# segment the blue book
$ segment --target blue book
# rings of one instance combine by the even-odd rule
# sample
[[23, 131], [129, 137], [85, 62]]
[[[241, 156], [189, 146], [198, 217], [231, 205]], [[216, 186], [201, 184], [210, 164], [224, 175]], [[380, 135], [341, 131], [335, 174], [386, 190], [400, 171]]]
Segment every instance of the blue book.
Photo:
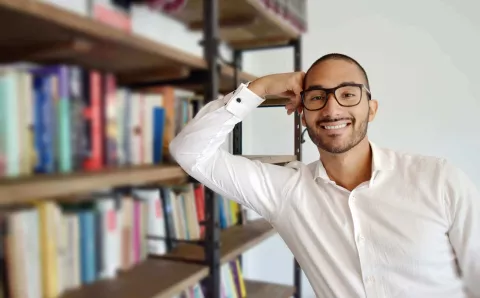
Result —
[[[50, 79], [50, 89], [48, 102], [50, 106], [51, 116], [48, 120], [50, 120], [50, 131], [52, 134], [52, 138], [54, 151], [53, 152], [55, 169], [57, 169], [61, 172], [70, 172], [72, 169], [72, 154], [70, 134], [71, 134], [71, 127], [69, 77], [70, 70], [68, 66], [62, 65], [56, 65], [52, 66], [43, 67], [33, 70], [34, 77], [46, 77]], [[54, 78], [56, 81], [55, 87], [52, 86]]]
[[225, 203], [223, 197], [219, 196], [221, 195], [216, 194], [215, 197], [216, 200], [218, 204], [219, 220], [220, 228], [223, 229], [227, 228], [228, 227], [228, 223], [224, 210], [224, 205]]
[[96, 247], [95, 214], [93, 210], [81, 210], [79, 213], [80, 235], [80, 254], [81, 274], [81, 278], [82, 284], [89, 284], [95, 281], [97, 276], [96, 251], [95, 249]]
[[153, 163], [158, 164], [162, 163], [163, 157], [163, 142], [164, 138], [165, 116], [165, 109], [162, 107], [155, 107], [153, 110]]
[[34, 169], [35, 173], [54, 173], [54, 140], [52, 119], [53, 115], [53, 105], [50, 94], [51, 83], [49, 78], [45, 76], [34, 76], [33, 80], [34, 84], [33, 88], [34, 98], [34, 140], [37, 162]]

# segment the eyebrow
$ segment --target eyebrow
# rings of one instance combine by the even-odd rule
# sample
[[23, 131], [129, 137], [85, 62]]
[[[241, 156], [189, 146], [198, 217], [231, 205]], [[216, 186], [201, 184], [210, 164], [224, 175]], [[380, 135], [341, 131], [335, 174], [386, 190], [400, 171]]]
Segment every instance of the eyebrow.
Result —
[[[312, 85], [308, 86], [305, 90], [311, 89], [313, 88], [330, 89], [332, 88], [327, 88], [324, 86], [320, 84], [315, 84], [317, 85]], [[334, 87], [333, 88], [344, 85], [351, 84], [359, 84], [359, 83], [352, 81], [345, 81]]]

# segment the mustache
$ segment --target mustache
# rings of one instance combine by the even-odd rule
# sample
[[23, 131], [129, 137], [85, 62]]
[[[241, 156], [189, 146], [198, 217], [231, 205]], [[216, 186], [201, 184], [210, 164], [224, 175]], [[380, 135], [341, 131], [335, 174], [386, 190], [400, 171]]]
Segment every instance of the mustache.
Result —
[[324, 117], [322, 118], [317, 120], [316, 123], [318, 125], [324, 124], [332, 122], [341, 121], [343, 120], [350, 121], [353, 123], [355, 122], [355, 118], [351, 117], [335, 117], [337, 118], [331, 117]]

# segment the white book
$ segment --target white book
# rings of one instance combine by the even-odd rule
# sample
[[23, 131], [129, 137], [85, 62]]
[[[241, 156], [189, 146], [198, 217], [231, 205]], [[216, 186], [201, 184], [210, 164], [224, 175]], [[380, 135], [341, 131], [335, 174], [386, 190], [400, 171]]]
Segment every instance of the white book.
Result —
[[158, 237], [162, 239], [147, 239], [148, 253], [154, 255], [162, 255], [166, 253], [166, 243], [164, 239], [166, 237], [165, 218], [165, 214], [162, 206], [162, 202], [160, 192], [158, 189], [147, 190], [139, 189], [135, 189], [135, 194], [138, 198], [146, 201], [148, 207], [147, 222], [148, 220], [147, 232], [147, 236]]
[[141, 94], [136, 93], [132, 93], [130, 99], [130, 107], [131, 107], [129, 123], [130, 131], [129, 130], [130, 148], [130, 155], [129, 159], [132, 165], [140, 165], [143, 161], [142, 162], [143, 148], [143, 139], [142, 114], [142, 108], [143, 98]]
[[29, 211], [26, 215], [27, 219], [28, 233], [28, 244], [26, 247], [29, 253], [28, 260], [29, 268], [27, 268], [29, 276], [28, 297], [31, 298], [42, 298], [41, 268], [41, 261], [39, 231], [39, 216], [37, 208], [29, 210]]
[[99, 274], [99, 279], [111, 279], [116, 277], [117, 269], [118, 255], [120, 250], [119, 237], [119, 227], [117, 221], [117, 212], [115, 206], [115, 200], [111, 197], [103, 197], [96, 200], [97, 208], [102, 214], [102, 239], [101, 237], [103, 251], [101, 252], [103, 261], [102, 268], [103, 269]]

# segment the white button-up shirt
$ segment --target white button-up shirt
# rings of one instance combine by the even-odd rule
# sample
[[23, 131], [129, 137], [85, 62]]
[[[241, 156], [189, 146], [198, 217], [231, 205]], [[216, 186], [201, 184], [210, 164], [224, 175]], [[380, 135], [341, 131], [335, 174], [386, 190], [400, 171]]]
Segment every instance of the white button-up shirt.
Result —
[[221, 147], [236, 124], [264, 101], [242, 84], [237, 90], [204, 106], [195, 117], [170, 144], [170, 152], [187, 173], [214, 191], [255, 211], [271, 223], [295, 256], [318, 297], [333, 298], [374, 297], [397, 298], [447, 298], [480, 297], [480, 195], [471, 181], [457, 168], [443, 159], [394, 152], [371, 145], [373, 153], [373, 172], [370, 180], [349, 191], [331, 182], [320, 160], [307, 165], [299, 161], [292, 162], [285, 166], [266, 164], [230, 154]]

